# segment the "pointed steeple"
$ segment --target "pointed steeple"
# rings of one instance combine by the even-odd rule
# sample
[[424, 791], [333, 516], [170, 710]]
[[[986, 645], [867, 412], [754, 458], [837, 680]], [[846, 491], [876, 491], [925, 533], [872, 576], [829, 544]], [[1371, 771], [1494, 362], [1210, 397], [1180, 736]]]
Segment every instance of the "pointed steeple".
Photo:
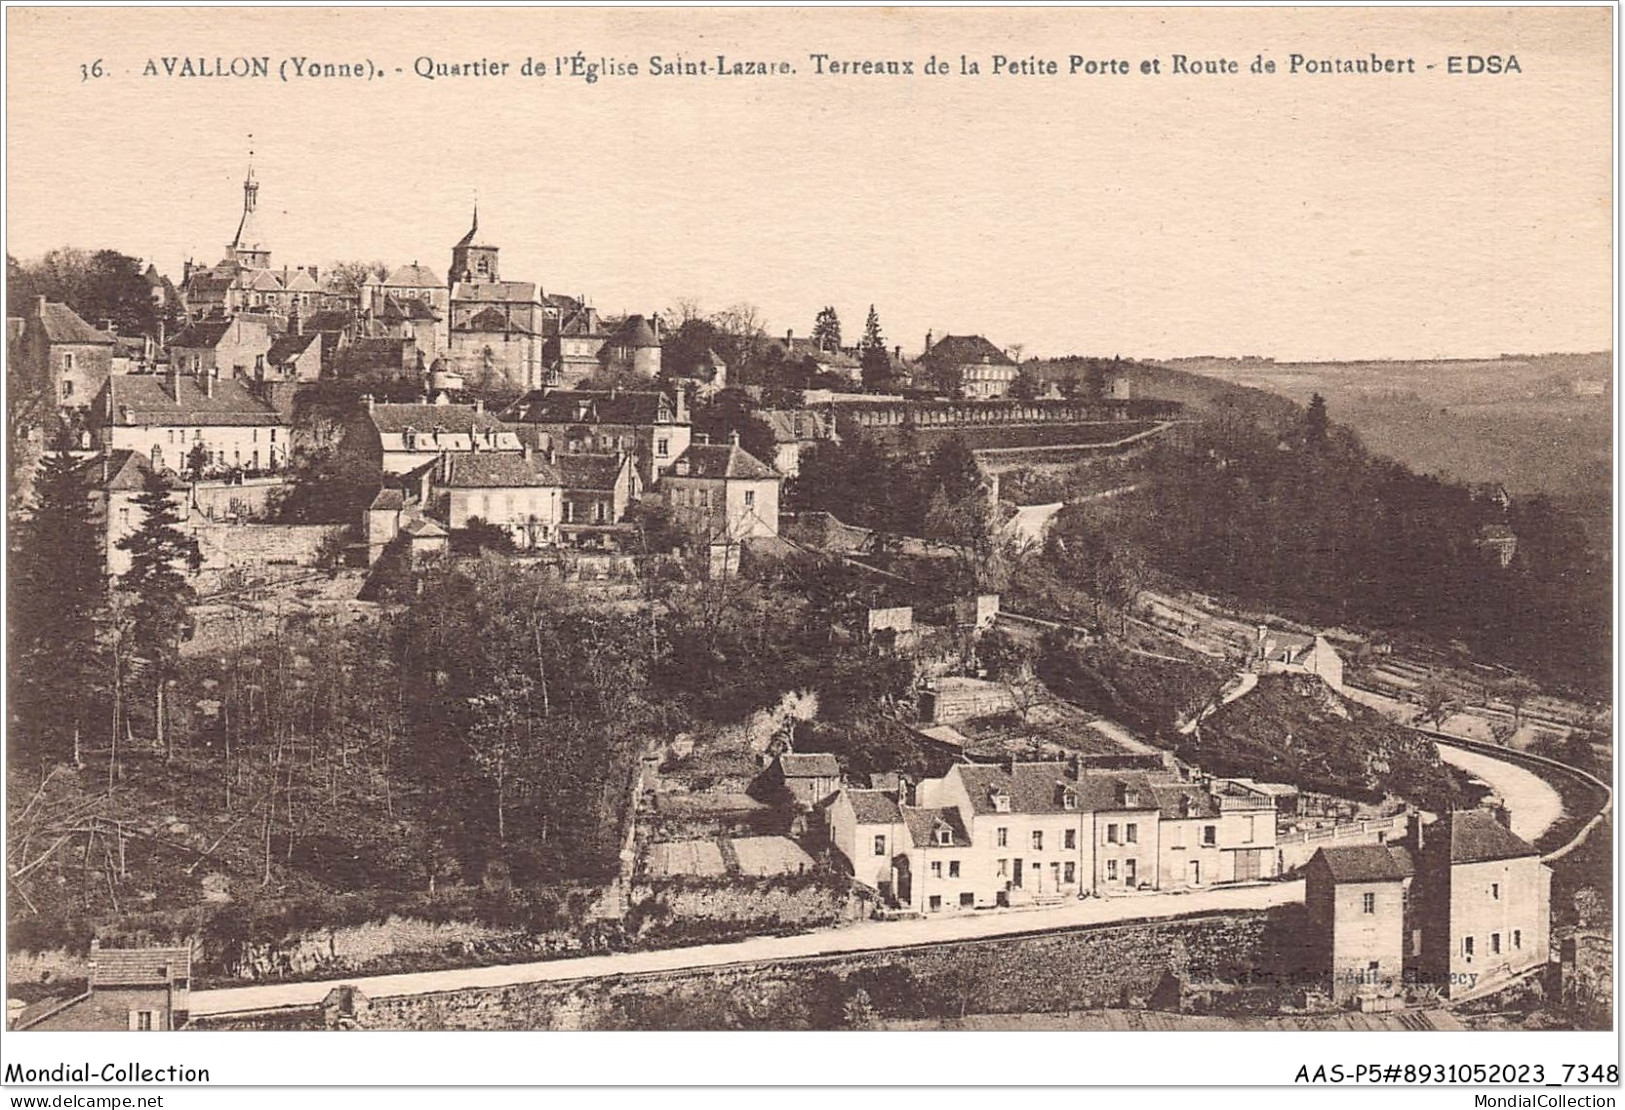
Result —
[[266, 268], [270, 265], [270, 252], [260, 231], [256, 215], [258, 190], [259, 186], [254, 174], [252, 140], [250, 135], [249, 163], [243, 185], [243, 213], [235, 236], [228, 248], [235, 260], [244, 267], [257, 269]]
[[478, 207], [476, 198], [473, 207], [472, 223], [470, 230], [455, 246], [459, 248], [473, 246], [476, 240], [478, 231]]

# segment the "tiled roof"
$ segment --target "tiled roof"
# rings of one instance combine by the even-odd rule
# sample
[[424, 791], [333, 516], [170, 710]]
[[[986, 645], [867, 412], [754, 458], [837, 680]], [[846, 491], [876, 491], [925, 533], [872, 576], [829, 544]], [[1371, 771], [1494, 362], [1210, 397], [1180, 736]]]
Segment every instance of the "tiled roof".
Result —
[[191, 972], [191, 949], [187, 947], [169, 948], [119, 949], [103, 948], [91, 954], [91, 987], [166, 984], [174, 980], [189, 979]]
[[785, 778], [839, 777], [839, 765], [834, 755], [829, 753], [784, 753], [778, 757], [781, 770]]
[[391, 295], [386, 295], [384, 305], [379, 316], [386, 321], [413, 320], [434, 321], [440, 318], [428, 304], [418, 298], [408, 297], [401, 299]]
[[1473, 863], [1520, 858], [1539, 855], [1537, 849], [1510, 831], [1489, 812], [1475, 810], [1453, 812], [1444, 819], [1449, 822], [1450, 859], [1453, 864]]
[[1315, 858], [1321, 859], [1328, 868], [1334, 883], [1358, 883], [1400, 881], [1406, 877], [1406, 871], [1385, 846], [1376, 845], [1358, 845], [1354, 846], [1325, 847], [1318, 850]]
[[1014, 366], [1014, 362], [1001, 350], [982, 335], [960, 336], [945, 335], [921, 356], [921, 360], [936, 365], [984, 364]]
[[230, 330], [232, 323], [231, 319], [202, 320], [190, 325], [172, 339], [168, 345], [172, 348], [210, 349], [217, 346], [226, 333]]
[[318, 333], [312, 331], [301, 334], [291, 334], [280, 337], [271, 344], [267, 356], [267, 361], [270, 365], [275, 366], [298, 357], [318, 338]]
[[[1151, 792], [1161, 812], [1162, 819], [1170, 820], [1204, 818], [1216, 818], [1219, 814], [1217, 802], [1208, 791], [1196, 786], [1181, 784], [1151, 784]], [[1181, 801], [1188, 799], [1188, 810]]]
[[341, 355], [345, 367], [350, 373], [376, 371], [397, 372], [414, 368], [415, 362], [415, 346], [412, 339], [385, 336], [381, 337], [358, 337], [342, 350]]
[[400, 433], [410, 429], [420, 432], [428, 432], [439, 426], [447, 430], [463, 431], [469, 428], [497, 431], [505, 430], [502, 422], [488, 412], [475, 409], [474, 405], [374, 404], [369, 412], [372, 422], [380, 433]]
[[301, 268], [284, 272], [283, 283], [286, 289], [291, 292], [320, 292], [320, 286], [307, 270]]
[[754, 480], [779, 478], [777, 472], [752, 456], [737, 444], [691, 444], [673, 463], [669, 476], [676, 478], [727, 479]]
[[888, 824], [900, 822], [902, 818], [900, 808], [896, 800], [888, 794], [879, 790], [848, 790], [846, 795], [853, 809], [856, 822], [860, 824]]
[[[95, 487], [112, 492], [143, 490], [148, 475], [154, 470], [147, 457], [140, 453], [124, 449], [120, 449], [90, 457], [79, 464], [78, 468]], [[180, 486], [178, 478], [170, 476], [170, 484], [172, 488]]]
[[386, 488], [380, 490], [369, 505], [369, 511], [397, 511], [403, 509], [405, 505], [405, 495], [403, 490]]
[[255, 291], [270, 292], [282, 291], [284, 286], [282, 281], [274, 271], [266, 270], [253, 271], [253, 275], [247, 284], [248, 288]]
[[632, 348], [658, 348], [660, 343], [646, 318], [641, 315], [631, 315], [615, 331], [610, 340], [611, 345]]
[[436, 484], [448, 488], [512, 488], [557, 486], [561, 484], [558, 472], [545, 464], [538, 465], [518, 453], [484, 453], [447, 455], [446, 461], [446, 476]]
[[[1096, 809], [1121, 808], [1116, 800], [1115, 789], [1116, 777], [1086, 776], [1082, 782], [1075, 778], [1068, 764], [1058, 761], [1016, 763], [1009, 769], [998, 765], [963, 764], [958, 769], [976, 814], [990, 814], [998, 811], [993, 799], [998, 792], [1009, 796], [1009, 811], [1016, 813], [1058, 813]], [[1109, 778], [1112, 792], [1085, 789], [1096, 780]], [[1139, 808], [1154, 809], [1156, 805], [1146, 790]], [[1070, 810], [1066, 804], [1067, 791], [1072, 793], [1074, 803]], [[1092, 801], [1104, 801], [1108, 804], [1088, 804]]]
[[415, 262], [398, 267], [387, 276], [382, 284], [387, 287], [426, 288], [443, 287], [443, 282], [432, 270]]
[[529, 328], [514, 320], [498, 308], [492, 307], [482, 310], [460, 323], [455, 330], [462, 332], [498, 332], [528, 334], [533, 334]]
[[564, 453], [556, 456], [554, 464], [564, 488], [570, 490], [612, 492], [626, 464], [624, 456], [605, 454], [583, 453]]
[[47, 302], [43, 305], [39, 317], [47, 338], [52, 343], [97, 344], [111, 345], [115, 339], [112, 335], [91, 326], [71, 308], [65, 304]]
[[[900, 808], [904, 822], [909, 830], [912, 842], [916, 847], [935, 846], [965, 847], [971, 845], [971, 838], [956, 807], [924, 808], [903, 806]], [[951, 832], [951, 845], [939, 845], [936, 833], [944, 824]]]
[[456, 301], [535, 303], [537, 299], [536, 284], [529, 282], [489, 282], [467, 281], [457, 283], [452, 287], [451, 300]]
[[254, 426], [281, 425], [286, 421], [274, 408], [255, 396], [244, 382], [229, 378], [214, 380], [208, 393], [195, 377], [182, 375], [175, 379], [176, 393], [170, 393], [171, 379], [166, 375], [122, 375], [109, 378], [107, 387], [111, 400], [112, 423], [125, 426]]
[[546, 424], [618, 424], [642, 426], [674, 422], [675, 408], [666, 394], [656, 391], [602, 391], [547, 389], [527, 393], [512, 403], [502, 414], [504, 420], [517, 423]]
[[425, 518], [417, 517], [403, 523], [400, 528], [400, 533], [412, 538], [426, 538], [443, 537], [449, 534], [434, 522]]

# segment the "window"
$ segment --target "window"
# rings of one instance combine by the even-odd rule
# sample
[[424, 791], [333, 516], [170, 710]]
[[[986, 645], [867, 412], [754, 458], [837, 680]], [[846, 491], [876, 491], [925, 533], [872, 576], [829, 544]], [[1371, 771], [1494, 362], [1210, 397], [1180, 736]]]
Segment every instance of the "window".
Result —
[[942, 877], [942, 865], [941, 861], [932, 861], [930, 865], [931, 877], [939, 879]]
[[1132, 844], [1137, 843], [1137, 823], [1126, 823], [1124, 831], [1125, 843]]
[[256, 376], [262, 376], [265, 368], [265, 355], [255, 355], [255, 366]]
[[1497, 901], [1500, 900], [1500, 884], [1497, 882], [1491, 884], [1490, 890], [1492, 899]]
[[972, 892], [962, 892], [959, 899], [959, 903], [962, 908], [973, 908], [975, 896]]
[[270, 442], [275, 445], [277, 438], [277, 429], [274, 427], [270, 429]]
[[1216, 826], [1212, 825], [1203, 826], [1202, 842], [1204, 846], [1214, 846], [1216, 843]]
[[1492, 933], [1490, 939], [1490, 954], [1495, 955], [1499, 955], [1501, 951], [1501, 935], [1498, 933]]
[[1118, 825], [1114, 823], [1109, 823], [1106, 827], [1106, 842], [1112, 844], [1118, 843]]
[[951, 845], [953, 842], [953, 834], [951, 829], [945, 825], [937, 829], [936, 836], [937, 843], [940, 845]]
[[998, 827], [996, 830], [996, 843], [998, 847], [1006, 847], [1008, 843], [1008, 827]]
[[1114, 859], [1106, 860], [1106, 879], [1115, 881], [1118, 876], [1118, 861]]
[[1364, 914], [1375, 914], [1376, 902], [1374, 893], [1369, 892], [1362, 895], [1362, 910]]
[[1075, 862], [1069, 861], [1064, 864], [1063, 882], [1067, 884], [1073, 884], [1076, 880], [1076, 866]]
[[929, 899], [929, 909], [933, 912], [937, 912], [941, 910], [942, 906], [942, 897], [937, 895], [932, 895]]
[[1521, 930], [1515, 929], [1512, 933], [1512, 946], [1514, 950], [1521, 950]]
[[669, 453], [669, 440], [665, 438], [660, 438], [656, 440], [656, 456], [662, 458], [668, 457]]
[[1031, 835], [1032, 839], [1032, 848], [1035, 850], [1043, 850], [1043, 834], [1041, 830], [1034, 830]]
[[948, 864], [948, 878], [960, 878], [960, 862], [957, 860], [951, 860]]
[[1471, 935], [1463, 938], [1462, 947], [1463, 955], [1470, 961], [1474, 953], [1474, 939]]
[[1008, 877], [1008, 858], [1001, 858], [996, 861], [996, 877]]
[[1053, 861], [1050, 866], [1052, 886], [1059, 886], [1061, 870], [1059, 861]]
[[63, 352], [62, 367], [63, 371], [72, 371], [75, 367], [75, 357], [73, 352]]
[[1256, 817], [1249, 815], [1244, 818], [1245, 826], [1245, 832], [1244, 843], [1252, 843], [1255, 839], [1255, 829]]
[[1069, 828], [1063, 831], [1063, 847], [1066, 849], [1076, 849], [1076, 830]]
[[1135, 885], [1137, 876], [1137, 859], [1128, 859], [1124, 861], [1124, 874], [1125, 884], [1131, 886]]
[[149, 1010], [132, 1010], [130, 1014], [130, 1029], [137, 1031], [153, 1031], [156, 1025], [155, 1018], [155, 1011]]
[[884, 856], [886, 853], [886, 837], [883, 835], [876, 835], [873, 840], [873, 854], [877, 856]]
[[62, 398], [65, 400], [71, 398], [74, 394], [75, 385], [73, 381], [65, 379], [62, 383]]
[[753, 507], [755, 504], [755, 490], [746, 490], [744, 493], [744, 504], [748, 507]]

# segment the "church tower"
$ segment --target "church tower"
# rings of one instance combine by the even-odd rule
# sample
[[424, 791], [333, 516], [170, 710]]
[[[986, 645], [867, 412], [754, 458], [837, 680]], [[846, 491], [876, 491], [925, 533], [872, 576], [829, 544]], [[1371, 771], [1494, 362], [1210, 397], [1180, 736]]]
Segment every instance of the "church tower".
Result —
[[250, 160], [244, 183], [244, 203], [242, 217], [235, 237], [228, 246], [229, 256], [245, 269], [268, 269], [270, 264], [270, 251], [260, 231], [256, 214], [258, 186]]
[[478, 226], [477, 202], [474, 208], [472, 225], [469, 231], [452, 249], [452, 261], [448, 276], [448, 286], [454, 286], [460, 282], [495, 282], [499, 280], [498, 261], [498, 247], [477, 244]]

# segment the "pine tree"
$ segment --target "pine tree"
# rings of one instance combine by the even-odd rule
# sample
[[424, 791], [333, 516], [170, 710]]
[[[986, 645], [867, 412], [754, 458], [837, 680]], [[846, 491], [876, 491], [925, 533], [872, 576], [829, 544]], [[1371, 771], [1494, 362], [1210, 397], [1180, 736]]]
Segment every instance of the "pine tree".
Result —
[[881, 331], [879, 319], [875, 306], [871, 303], [866, 320], [862, 344], [862, 348], [866, 351], [877, 348], [884, 350], [885, 340]]
[[184, 565], [194, 572], [202, 565], [197, 540], [180, 529], [183, 518], [167, 479], [154, 470], [146, 473], [143, 490], [134, 502], [143, 514], [138, 530], [119, 542], [120, 549], [131, 553], [131, 567], [120, 579], [120, 587], [134, 598], [130, 639], [135, 656], [143, 662], [154, 692], [154, 739], [170, 759], [174, 752], [165, 727], [164, 688], [177, 665], [180, 643], [190, 637], [192, 627], [188, 607], [196, 595], [179, 566]]
[[818, 314], [815, 320], [811, 337], [815, 346], [826, 353], [840, 350], [842, 340], [841, 327], [837, 312], [833, 306], [826, 306]]
[[17, 726], [14, 751], [53, 762], [70, 758], [77, 762], [87, 703], [86, 691], [94, 686], [97, 661], [97, 622], [107, 597], [107, 583], [92, 488], [86, 469], [64, 452], [47, 456], [36, 481], [34, 512], [14, 530], [10, 631], [13, 715]]
[[889, 360], [876, 309], [871, 304], [867, 316], [861, 348], [861, 374], [863, 387], [870, 391], [881, 391], [888, 385], [892, 374], [892, 368]]
[[1312, 445], [1320, 445], [1325, 443], [1329, 425], [1326, 402], [1323, 396], [1314, 392], [1309, 402], [1305, 418], [1305, 440]]

